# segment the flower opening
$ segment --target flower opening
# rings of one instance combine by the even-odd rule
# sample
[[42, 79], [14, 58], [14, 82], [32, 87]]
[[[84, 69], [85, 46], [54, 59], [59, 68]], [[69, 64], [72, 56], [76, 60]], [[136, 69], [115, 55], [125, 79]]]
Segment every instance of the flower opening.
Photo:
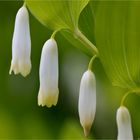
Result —
[[38, 105], [40, 105], [50, 107], [57, 104], [59, 91], [58, 86], [58, 55], [57, 44], [55, 40], [54, 39], [50, 39], [46, 41], [43, 47], [41, 56], [40, 67], [39, 73], [40, 83], [40, 87], [38, 97]]

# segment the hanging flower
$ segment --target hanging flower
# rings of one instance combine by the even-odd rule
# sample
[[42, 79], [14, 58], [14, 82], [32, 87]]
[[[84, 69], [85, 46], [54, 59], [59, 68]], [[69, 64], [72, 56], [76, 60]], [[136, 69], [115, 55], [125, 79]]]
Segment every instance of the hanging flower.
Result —
[[89, 134], [92, 124], [94, 120], [96, 109], [96, 80], [94, 74], [91, 70], [87, 70], [83, 75], [81, 81], [80, 87], [79, 102], [79, 107], [78, 105], [79, 112], [80, 122], [84, 130], [85, 136], [87, 136]]
[[57, 104], [59, 91], [58, 86], [58, 53], [57, 44], [55, 40], [54, 39], [50, 39], [46, 41], [43, 47], [41, 56], [40, 67], [39, 73], [40, 83], [40, 87], [38, 97], [38, 105], [40, 105], [50, 107]]
[[117, 119], [118, 133], [118, 138], [116, 139], [121, 140], [133, 140], [133, 136], [131, 122], [131, 118], [129, 112], [127, 108], [123, 106], [121, 106], [117, 111]]
[[31, 53], [31, 41], [30, 36], [29, 21], [29, 17], [27, 9], [25, 6], [22, 6], [17, 13], [15, 21], [15, 25], [13, 37], [12, 44], [12, 56], [11, 67], [9, 73], [10, 74], [11, 74], [13, 70], [14, 74], [20, 74], [25, 77], [26, 76], [30, 73], [31, 67], [30, 55]]

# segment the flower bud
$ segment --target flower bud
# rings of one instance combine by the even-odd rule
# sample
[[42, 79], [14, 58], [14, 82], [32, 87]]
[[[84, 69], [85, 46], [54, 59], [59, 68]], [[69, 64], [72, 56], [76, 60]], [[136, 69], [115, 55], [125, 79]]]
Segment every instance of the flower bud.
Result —
[[55, 40], [54, 39], [50, 39], [46, 41], [43, 47], [41, 57], [39, 73], [40, 83], [40, 87], [38, 97], [38, 105], [40, 105], [50, 107], [57, 104], [59, 91], [58, 86], [58, 53], [57, 44]]
[[11, 74], [13, 70], [14, 74], [20, 74], [25, 77], [26, 76], [30, 73], [31, 67], [30, 55], [31, 53], [31, 41], [30, 36], [29, 21], [29, 17], [27, 9], [24, 5], [23, 7], [21, 7], [17, 13], [15, 21], [14, 34], [13, 33], [12, 48], [12, 56], [11, 67], [9, 73], [10, 74]]
[[87, 136], [89, 134], [92, 124], [94, 120], [96, 109], [96, 80], [94, 74], [91, 70], [89, 70], [85, 72], [82, 77], [80, 86], [79, 101], [79, 107], [78, 105], [79, 112], [80, 122], [84, 130], [85, 136]]
[[117, 111], [117, 123], [118, 131], [118, 135], [117, 139], [120, 140], [133, 140], [133, 136], [131, 122], [131, 118], [129, 112], [127, 108], [123, 106], [121, 106]]

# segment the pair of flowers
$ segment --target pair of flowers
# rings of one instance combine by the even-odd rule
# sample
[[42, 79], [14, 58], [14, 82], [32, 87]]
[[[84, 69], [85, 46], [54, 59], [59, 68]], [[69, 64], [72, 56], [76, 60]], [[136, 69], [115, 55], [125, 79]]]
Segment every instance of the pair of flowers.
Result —
[[[94, 120], [96, 109], [96, 82], [94, 74], [91, 70], [89, 70], [85, 72], [81, 80], [80, 90], [79, 101], [79, 112], [80, 122], [84, 130], [84, 132], [86, 136], [89, 134], [92, 124]], [[128, 110], [125, 106], [120, 106], [117, 111], [116, 116], [117, 125], [118, 129], [118, 134], [117, 139], [120, 140], [133, 140], [133, 135], [131, 123], [131, 119], [130, 114]]]
[[[58, 85], [58, 53], [57, 44], [53, 37], [52, 39], [47, 40], [44, 45], [42, 51], [40, 65], [39, 73], [40, 81], [40, 87], [38, 97], [38, 105], [40, 105], [50, 107], [57, 104], [59, 92]], [[11, 63], [10, 74], [14, 71], [14, 74], [19, 74], [19, 73], [25, 77], [26, 76], [30, 73], [31, 69], [31, 62], [30, 58], [31, 52], [31, 41], [30, 36], [29, 21], [29, 17], [27, 9], [25, 5], [24, 6], [20, 8], [16, 16], [15, 25], [12, 44], [12, 59]], [[80, 122], [84, 130], [85, 135], [87, 136], [91, 128], [92, 124], [94, 120], [96, 109], [96, 81], [94, 73], [89, 68], [83, 75], [81, 81], [80, 88], [79, 101], [78, 108], [80, 120]], [[118, 137], [118, 140], [121, 140], [129, 138], [129, 139], [133, 139], [130, 116], [128, 110], [124, 107], [120, 107], [117, 112]]]
[[[38, 97], [38, 105], [46, 106], [50, 107], [57, 104], [58, 96], [59, 92], [58, 87], [58, 54], [57, 45], [56, 41], [52, 38], [48, 40], [47, 40], [44, 45], [42, 51], [40, 65], [39, 73], [40, 81], [40, 87]], [[31, 58], [30, 60], [31, 54], [31, 42], [30, 35], [29, 20], [29, 16], [28, 11], [25, 5], [23, 5], [19, 10], [17, 13], [15, 22], [15, 26], [14, 31], [12, 43], [12, 56], [11, 67], [9, 72], [11, 75], [12, 71], [16, 74], [20, 74], [25, 77], [30, 73], [31, 69]]]

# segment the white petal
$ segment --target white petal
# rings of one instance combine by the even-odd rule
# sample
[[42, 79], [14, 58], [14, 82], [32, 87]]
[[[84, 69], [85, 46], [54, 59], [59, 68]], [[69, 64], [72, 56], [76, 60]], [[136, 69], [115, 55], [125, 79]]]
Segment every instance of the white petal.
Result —
[[118, 133], [118, 138], [116, 139], [121, 140], [133, 140], [133, 136], [131, 122], [131, 118], [129, 112], [127, 108], [123, 106], [121, 106], [117, 111], [117, 119]]
[[92, 124], [94, 120], [96, 109], [96, 80], [94, 75], [92, 71], [89, 70], [87, 71], [83, 74], [83, 76], [81, 80], [80, 88], [79, 101], [79, 107], [78, 105], [79, 112], [80, 122], [84, 130], [85, 135], [87, 136], [91, 128]]
[[40, 83], [40, 87], [38, 97], [38, 105], [40, 105], [50, 107], [57, 104], [59, 91], [58, 88], [58, 53], [56, 41], [54, 39], [51, 39], [47, 40], [43, 47], [41, 56], [40, 67], [39, 73]]
[[16, 74], [21, 73], [24, 77], [28, 75], [30, 73], [31, 67], [30, 55], [31, 53], [31, 41], [30, 36], [29, 21], [29, 17], [28, 12], [25, 6], [22, 6], [17, 13], [15, 22], [15, 26], [14, 31], [12, 43], [12, 56], [11, 67], [9, 73], [11, 74], [13, 70], [14, 74]]

